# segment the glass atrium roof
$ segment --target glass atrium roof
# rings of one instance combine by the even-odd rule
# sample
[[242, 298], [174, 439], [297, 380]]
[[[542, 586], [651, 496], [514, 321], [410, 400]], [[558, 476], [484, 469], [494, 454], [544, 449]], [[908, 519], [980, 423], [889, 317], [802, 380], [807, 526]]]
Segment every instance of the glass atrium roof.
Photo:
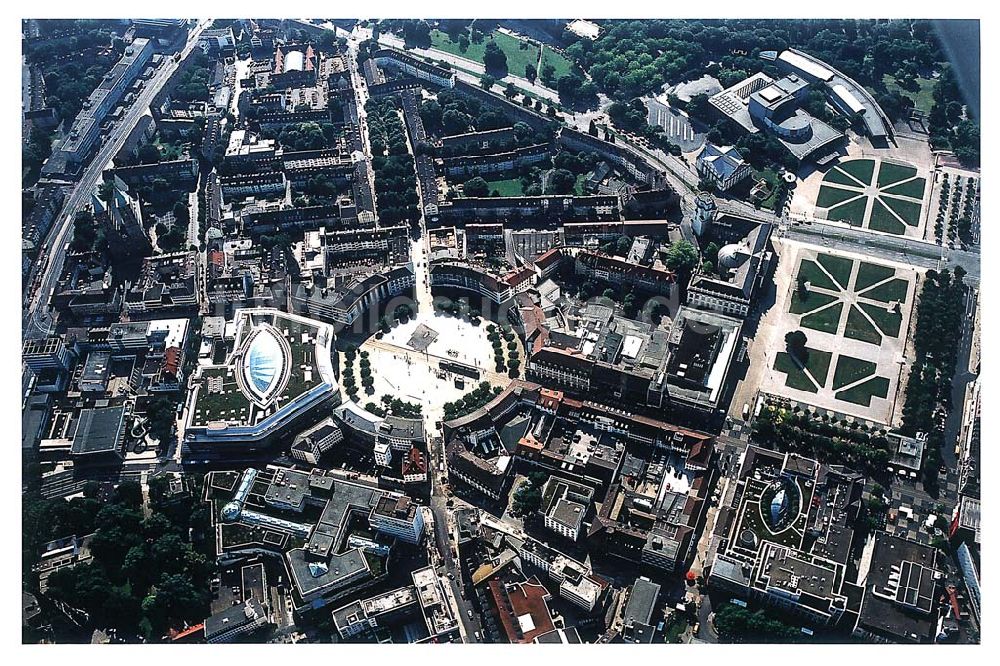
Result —
[[284, 357], [282, 346], [276, 335], [272, 330], [265, 328], [256, 335], [251, 343], [246, 356], [244, 370], [248, 386], [262, 399], [266, 399], [282, 376]]
[[785, 488], [781, 488], [775, 495], [771, 502], [770, 510], [771, 512], [771, 525], [778, 528], [788, 509], [788, 497]]

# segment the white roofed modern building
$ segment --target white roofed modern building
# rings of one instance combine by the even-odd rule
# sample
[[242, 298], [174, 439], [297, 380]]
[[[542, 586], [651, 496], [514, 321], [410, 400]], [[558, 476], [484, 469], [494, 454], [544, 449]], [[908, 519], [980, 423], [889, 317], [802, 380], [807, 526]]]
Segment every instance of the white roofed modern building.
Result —
[[310, 415], [317, 419], [322, 415], [318, 407], [339, 405], [339, 389], [333, 370], [332, 356], [335, 336], [331, 325], [269, 308], [250, 308], [236, 311], [233, 350], [225, 364], [200, 366], [193, 377], [187, 412], [184, 443], [192, 449], [204, 450], [233, 448], [247, 450], [266, 446], [285, 435], [290, 436], [309, 424]]

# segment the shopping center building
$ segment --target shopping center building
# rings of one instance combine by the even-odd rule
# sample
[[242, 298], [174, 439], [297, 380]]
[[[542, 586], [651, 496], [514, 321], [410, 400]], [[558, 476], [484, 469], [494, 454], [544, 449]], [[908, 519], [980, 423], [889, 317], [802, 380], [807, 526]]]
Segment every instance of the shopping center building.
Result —
[[310, 424], [307, 420], [323, 413], [316, 407], [337, 405], [340, 399], [339, 388], [333, 371], [334, 333], [332, 325], [269, 308], [239, 309], [229, 327], [232, 332], [232, 351], [224, 364], [199, 366], [193, 377], [185, 424], [184, 442], [191, 450], [254, 449], [270, 445], [283, 436], [291, 436]]

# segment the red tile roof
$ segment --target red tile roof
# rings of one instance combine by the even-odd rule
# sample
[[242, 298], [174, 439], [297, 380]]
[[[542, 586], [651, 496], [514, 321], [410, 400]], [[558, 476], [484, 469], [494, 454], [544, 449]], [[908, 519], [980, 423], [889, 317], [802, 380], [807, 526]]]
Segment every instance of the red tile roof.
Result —
[[505, 279], [512, 287], [516, 287], [534, 276], [534, 272], [531, 267], [525, 265], [524, 267], [510, 271], [505, 277]]
[[[495, 579], [489, 581], [489, 589], [505, 632], [510, 643], [531, 643], [535, 637], [555, 629], [546, 600], [551, 596], [545, 588], [534, 575], [530, 580], [507, 586]], [[533, 627], [524, 632], [519, 618], [529, 616]]]
[[180, 353], [180, 347], [169, 347], [164, 351], [163, 367], [165, 371], [172, 375], [176, 375], [179, 369]]
[[562, 251], [558, 248], [553, 248], [540, 255], [534, 262], [535, 266], [543, 270], [554, 263], [561, 261], [562, 257]]
[[402, 470], [404, 475], [409, 474], [417, 474], [426, 473], [427, 469], [426, 462], [423, 454], [418, 448], [411, 448], [403, 462]]

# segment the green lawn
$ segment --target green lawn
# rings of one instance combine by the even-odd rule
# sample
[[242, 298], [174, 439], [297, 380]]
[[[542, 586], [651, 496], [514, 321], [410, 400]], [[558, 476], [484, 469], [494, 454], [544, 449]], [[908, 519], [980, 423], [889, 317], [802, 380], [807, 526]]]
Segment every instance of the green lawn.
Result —
[[882, 190], [883, 194], [891, 194], [909, 197], [920, 200], [923, 196], [926, 182], [924, 178], [915, 178], [910, 180], [904, 181]]
[[901, 235], [905, 233], [906, 226], [893, 215], [884, 204], [881, 198], [875, 198], [869, 220], [869, 228], [875, 230]]
[[478, 62], [482, 63], [485, 49], [486, 39], [478, 43], [474, 43], [470, 42], [469, 46], [464, 52], [457, 42], [453, 42], [447, 34], [439, 30], [431, 30], [431, 43], [434, 48]]
[[868, 303], [859, 303], [858, 305], [866, 312], [885, 335], [893, 337], [899, 337], [902, 320], [902, 315], [894, 310]]
[[901, 88], [893, 76], [886, 73], [883, 77], [883, 83], [888, 91], [898, 91], [903, 95], [913, 100], [915, 108], [929, 114], [934, 103], [933, 96], [933, 91], [936, 81], [933, 79], [928, 79], [919, 77], [915, 80], [919, 87], [918, 91], [912, 91]]
[[881, 345], [882, 341], [882, 337], [879, 333], [857, 308], [857, 305], [852, 305], [849, 312], [844, 333], [845, 338], [853, 339], [862, 341], [877, 345]]
[[838, 164], [838, 168], [851, 175], [866, 185], [871, 183], [874, 171], [875, 161], [871, 159], [853, 159]]
[[880, 164], [877, 182], [878, 187], [881, 188], [913, 177], [917, 175], [917, 170], [912, 166], [896, 164], [883, 161]]
[[820, 253], [816, 258], [819, 263], [843, 289], [847, 289], [854, 263], [853, 259]]
[[869, 290], [860, 295], [873, 300], [888, 303], [894, 301], [905, 303], [908, 289], [910, 284], [908, 280], [897, 278]]
[[798, 277], [802, 277], [812, 285], [815, 286], [832, 290], [838, 290], [837, 286], [823, 270], [813, 260], [803, 259], [800, 264]]
[[802, 314], [807, 313], [828, 305], [839, 299], [835, 296], [823, 293], [808, 291], [805, 299], [801, 298], [797, 288], [793, 293], [789, 312], [793, 314]]
[[[761, 206], [773, 211], [778, 201], [780, 176], [771, 168], [767, 168], [762, 170], [754, 170], [753, 182], [759, 182], [760, 179], [764, 179], [770, 192], [767, 197], [760, 201]], [[748, 194], [752, 186], [746, 185]]]
[[843, 303], [839, 302], [835, 304], [807, 315], [803, 316], [800, 322], [802, 326], [823, 332], [835, 334], [839, 325], [840, 316], [843, 308]]
[[834, 375], [832, 388], [835, 390], [842, 388], [873, 374], [877, 367], [875, 363], [868, 361], [841, 354], [838, 359]]
[[879, 199], [901, 217], [905, 223], [911, 226], [918, 226], [921, 210], [921, 203], [894, 197], [880, 196]]
[[867, 205], [868, 197], [861, 197], [852, 201], [837, 206], [829, 211], [827, 218], [832, 221], [845, 221], [854, 226], [862, 226]]
[[504, 197], [523, 196], [523, 190], [520, 178], [510, 178], [512, 179], [490, 180], [486, 181], [489, 186], [491, 194], [495, 190], [499, 192], [500, 196]]
[[555, 69], [554, 80], [558, 80], [560, 77], [570, 73], [572, 69], [572, 62], [568, 59], [560, 52], [548, 47], [542, 47], [541, 65], [538, 69], [539, 75], [546, 64], [551, 64]]
[[671, 619], [664, 632], [664, 643], [680, 643], [682, 635], [689, 625], [680, 613], [676, 613]]
[[828, 208], [836, 204], [842, 203], [852, 198], [859, 196], [861, 194], [856, 190], [849, 190], [831, 186], [823, 185], [820, 189], [816, 204], [818, 207]]
[[895, 269], [887, 266], [862, 262], [860, 266], [855, 280], [854, 291], [861, 291], [873, 285], [888, 279], [895, 275]]
[[848, 390], [839, 392], [835, 394], [836, 399], [869, 407], [872, 396], [876, 396], [882, 398], [886, 398], [889, 387], [889, 379], [882, 377], [874, 377]]
[[829, 170], [824, 177], [823, 182], [844, 185], [859, 188], [863, 186], [863, 184], [859, 184], [857, 180], [847, 175], [838, 168], [834, 167]]
[[453, 42], [447, 34], [438, 30], [432, 30], [431, 35], [431, 41], [434, 48], [478, 62], [482, 63], [487, 42], [492, 38], [506, 55], [507, 59], [508, 73], [523, 77], [525, 73], [525, 66], [529, 63], [536, 66], [539, 56], [538, 47], [531, 43], [525, 42], [500, 32], [494, 32], [481, 42], [477, 43], [470, 43], [466, 50], [462, 51], [457, 42]]
[[[774, 369], [786, 375], [785, 385], [795, 389], [816, 393], [818, 389], [802, 370], [789, 353], [780, 351], [776, 356]], [[807, 348], [808, 357], [805, 365], [809, 372], [821, 386], [825, 384], [832, 357], [832, 353]]]

